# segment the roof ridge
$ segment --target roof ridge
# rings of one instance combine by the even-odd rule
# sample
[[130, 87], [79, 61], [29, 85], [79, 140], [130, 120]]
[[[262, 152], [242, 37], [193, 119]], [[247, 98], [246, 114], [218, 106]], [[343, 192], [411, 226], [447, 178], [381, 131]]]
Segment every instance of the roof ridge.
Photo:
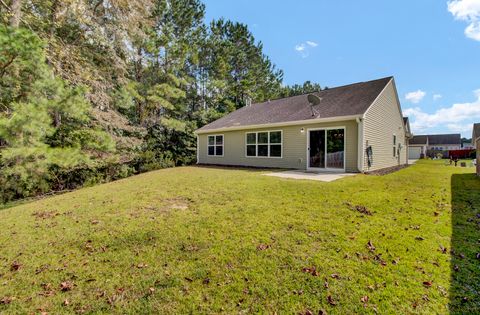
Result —
[[380, 81], [382, 80], [389, 79], [395, 78], [392, 76], [386, 76], [388, 77], [384, 77], [376, 79], [365, 81], [356, 82], [348, 84], [338, 86], [334, 87], [329, 87], [322, 89], [319, 91], [313, 91], [296, 95], [284, 97], [269, 99], [266, 101], [251, 104], [250, 106], [252, 106], [258, 104], [269, 103], [267, 102], [278, 100], [291, 98], [295, 97], [304, 96], [309, 94], [338, 89], [338, 88], [342, 88], [355, 85], [368, 83], [376, 81]]

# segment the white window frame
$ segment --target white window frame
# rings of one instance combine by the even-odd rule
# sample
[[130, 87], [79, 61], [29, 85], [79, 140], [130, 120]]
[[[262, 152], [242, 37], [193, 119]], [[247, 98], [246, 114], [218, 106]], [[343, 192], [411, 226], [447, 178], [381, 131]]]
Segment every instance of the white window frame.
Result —
[[[248, 158], [264, 158], [279, 159], [283, 158], [283, 139], [284, 141], [283, 134], [283, 130], [262, 130], [258, 131], [249, 131], [245, 132], [245, 157]], [[267, 145], [268, 147], [268, 156], [258, 156], [258, 133], [267, 133], [268, 135], [268, 141], [269, 142], [260, 144], [261, 145]], [[270, 146], [272, 145], [280, 145], [281, 147], [280, 156], [270, 156]], [[281, 138], [281, 142], [279, 143], [271, 143], [270, 140], [270, 133], [272, 133], [273, 132], [280, 132]], [[256, 155], [255, 156], [251, 156], [247, 155], [247, 146], [249, 145], [255, 145], [255, 151]], [[256, 138], [255, 144], [248, 144], [247, 141], [247, 135], [249, 134], [255, 134], [255, 140]]]
[[[224, 134], [209, 134], [211, 135], [207, 135], [207, 156], [216, 157], [224, 157], [225, 152], [224, 145], [225, 141], [225, 137]], [[216, 138], [218, 136], [222, 136], [222, 143], [221, 145], [217, 145]], [[216, 152], [216, 148], [218, 147], [222, 147], [222, 155], [217, 155]], [[213, 155], [209, 154], [209, 147], [210, 147], [213, 146], [214, 148], [214, 153]], [[209, 144], [209, 137], [214, 137], [214, 144], [212, 145]]]
[[[307, 128], [306, 159], [306, 170], [318, 171], [339, 172], [345, 172], [346, 170], [347, 135], [347, 126], [333, 126], [331, 127], [309, 128]], [[309, 155], [310, 141], [310, 131], [314, 131], [325, 130], [325, 139], [327, 136], [327, 130], [335, 130], [338, 129], [344, 129], [344, 152], [343, 167], [342, 169], [332, 168], [326, 168], [327, 162], [327, 158], [325, 154], [325, 168], [310, 167]], [[325, 152], [327, 152], [327, 144], [325, 140]], [[368, 146], [368, 139], [366, 143], [367, 148]]]

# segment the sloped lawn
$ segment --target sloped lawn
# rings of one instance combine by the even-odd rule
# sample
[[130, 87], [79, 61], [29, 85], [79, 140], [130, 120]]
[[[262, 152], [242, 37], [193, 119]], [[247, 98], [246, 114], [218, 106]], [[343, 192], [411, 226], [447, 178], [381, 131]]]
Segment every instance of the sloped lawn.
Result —
[[162, 170], [6, 209], [0, 210], [0, 313], [113, 313], [279, 313], [318, 313], [321, 309], [330, 314], [373, 313], [480, 313], [480, 260], [475, 257], [480, 250], [480, 180], [473, 175], [473, 168], [445, 167], [444, 162], [420, 161], [418, 164], [386, 176], [359, 175], [328, 183], [282, 179], [262, 176], [260, 171], [189, 167]]

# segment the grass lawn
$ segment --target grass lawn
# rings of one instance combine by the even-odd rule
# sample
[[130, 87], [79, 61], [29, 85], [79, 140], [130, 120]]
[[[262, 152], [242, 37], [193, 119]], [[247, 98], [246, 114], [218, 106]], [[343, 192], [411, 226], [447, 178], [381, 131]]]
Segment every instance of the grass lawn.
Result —
[[282, 179], [262, 175], [262, 171], [188, 167], [160, 170], [119, 181], [0, 210], [0, 313], [132, 313], [303, 313], [324, 311], [329, 314], [374, 313], [480, 313], [480, 259], [475, 258], [480, 249], [480, 180], [473, 175], [473, 168], [445, 166], [443, 161], [419, 161], [416, 165], [385, 176], [359, 175], [328, 183]]

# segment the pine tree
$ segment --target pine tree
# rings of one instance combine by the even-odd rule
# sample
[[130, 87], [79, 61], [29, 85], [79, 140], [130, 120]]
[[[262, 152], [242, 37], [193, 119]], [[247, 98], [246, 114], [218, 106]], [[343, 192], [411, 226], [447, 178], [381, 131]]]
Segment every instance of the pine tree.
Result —
[[0, 177], [3, 199], [48, 191], [53, 174], [52, 168], [70, 169], [82, 165], [92, 166], [95, 162], [93, 158], [95, 152], [106, 152], [114, 150], [112, 140], [104, 133], [88, 126], [90, 105], [84, 98], [84, 91], [81, 87], [73, 88], [67, 86], [63, 80], [56, 78], [45, 62], [42, 40], [26, 29], [0, 26], [0, 61], [2, 72], [0, 79], [0, 103], [3, 109], [0, 113], [0, 137], [3, 143], [0, 153]]

